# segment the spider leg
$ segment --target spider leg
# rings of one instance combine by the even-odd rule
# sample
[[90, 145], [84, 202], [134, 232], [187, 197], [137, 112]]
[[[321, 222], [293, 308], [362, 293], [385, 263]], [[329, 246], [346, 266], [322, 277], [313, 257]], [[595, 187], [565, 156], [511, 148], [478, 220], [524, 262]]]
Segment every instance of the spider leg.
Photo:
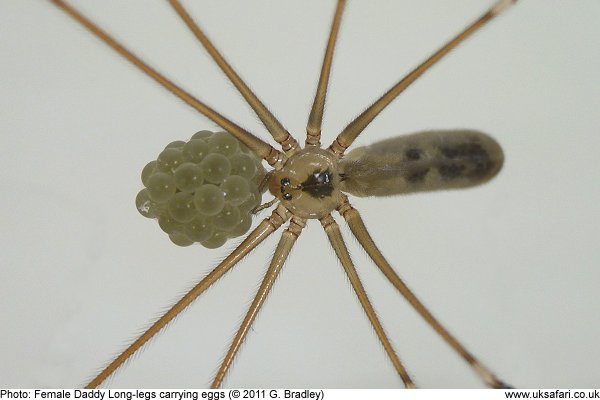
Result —
[[352, 207], [347, 200], [338, 209], [339, 213], [345, 218], [352, 232], [362, 246], [380, 270], [398, 291], [438, 334], [475, 370], [488, 386], [495, 388], [508, 388], [510, 386], [500, 380], [488, 369], [484, 366], [455, 338], [444, 328], [413, 293], [396, 273], [384, 257], [369, 234], [358, 211]]
[[373, 119], [401, 93], [426, 71], [440, 60], [458, 45], [511, 5], [518, 0], [500, 0], [480, 17], [426, 60], [407, 75], [392, 87], [348, 125], [336, 138], [329, 148], [334, 153], [341, 157], [345, 151], [365, 128], [371, 123]]
[[321, 128], [325, 101], [335, 45], [343, 11], [345, 4], [345, 0], [338, 0], [338, 1], [323, 61], [322, 67], [313, 105], [310, 113], [306, 131], [307, 129], [306, 145], [320, 146]]
[[283, 233], [275, 251], [273, 258], [254, 299], [245, 316], [213, 381], [211, 388], [215, 389], [220, 387], [224, 378], [249, 330], [268, 294], [273, 284], [297, 239], [305, 225], [305, 220], [296, 217], [292, 217], [289, 226]]
[[106, 367], [91, 381], [86, 386], [86, 388], [94, 388], [99, 385], [111, 375], [120, 367], [137, 351], [196, 299], [201, 294], [242, 259], [246, 255], [291, 217], [289, 213], [284, 207], [280, 206], [270, 216], [264, 220], [246, 237], [244, 241], [215, 268], [155, 322], [137, 339], [128, 347]]
[[258, 206], [251, 210], [252, 215], [253, 214], [257, 214], [263, 210], [269, 208], [279, 201], [279, 199], [275, 198], [272, 199], [272, 200], [268, 202]]
[[169, 0], [171, 5], [193, 33], [216, 63], [244, 98], [260, 119], [275, 140], [280, 144], [289, 157], [298, 146], [298, 143], [267, 108], [258, 98], [223, 57], [184, 8], [178, 0]]
[[332, 217], [329, 215], [320, 220], [323, 227], [345, 271], [360, 302], [387, 354], [404, 383], [407, 388], [412, 388], [416, 387], [399, 359], [378, 319], [361, 282], [352, 261], [340, 231], [339, 226]]
[[285, 156], [280, 152], [268, 144], [217, 112], [196, 98], [151, 67], [84, 16], [78, 11], [62, 0], [49, 0], [55, 5], [69, 15], [87, 29], [94, 35], [146, 74], [193, 108], [220, 126], [246, 145], [258, 156], [264, 159], [272, 166], [276, 168], [280, 168]]

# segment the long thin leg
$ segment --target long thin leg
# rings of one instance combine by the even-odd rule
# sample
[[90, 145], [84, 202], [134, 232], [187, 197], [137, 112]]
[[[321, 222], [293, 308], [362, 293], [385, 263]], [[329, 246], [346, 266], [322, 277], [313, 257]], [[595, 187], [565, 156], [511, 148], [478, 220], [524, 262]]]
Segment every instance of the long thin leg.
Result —
[[345, 4], [345, 0], [338, 0], [337, 6], [332, 24], [327, 46], [323, 61], [322, 67], [316, 93], [307, 126], [307, 136], [305, 141], [307, 145], [320, 146], [321, 128], [325, 101], [335, 45], [343, 11]]
[[168, 323], [180, 313], [216, 281], [234, 266], [239, 261], [291, 217], [289, 213], [284, 207], [280, 206], [269, 217], [261, 222], [232, 253], [186, 294], [162, 316], [155, 322], [136, 340], [116, 358], [97, 376], [85, 386], [88, 388], [94, 388], [98, 386], [112, 374], [149, 340], [165, 327]]
[[247, 146], [258, 156], [266, 160], [268, 163], [276, 168], [280, 168], [284, 155], [268, 144], [212, 109], [145, 63], [139, 58], [75, 9], [62, 0], [49, 0], [55, 5], [64, 11], [87, 29], [93, 34], [112, 48], [118, 53], [179, 98], [230, 133]]
[[506, 388], [510, 386], [500, 380], [489, 370], [485, 367], [455, 338], [446, 330], [411, 291], [393, 269], [384, 257], [369, 234], [357, 210], [352, 207], [347, 200], [338, 210], [346, 220], [353, 234], [384, 275], [410, 304], [443, 339], [468, 363], [469, 363], [480, 376], [490, 387], [497, 388]]
[[320, 220], [323, 227], [344, 269], [361, 304], [371, 323], [387, 354], [404, 383], [407, 388], [414, 388], [415, 386], [407, 372], [399, 359], [378, 319], [359, 278], [343, 239], [338, 225], [332, 217], [329, 215]]
[[330, 146], [330, 150], [335, 154], [342, 156], [347, 148], [351, 145], [360, 133], [371, 123], [374, 118], [398, 96], [402, 92], [426, 71], [432, 66], [440, 60], [454, 48], [496, 16], [518, 0], [500, 0], [484, 14], [420, 65], [408, 74], [351, 122], [338, 136]]
[[289, 155], [298, 147], [298, 143], [281, 124], [245, 83], [223, 57], [184, 8], [178, 0], [169, 0], [171, 5], [193, 33], [223, 72], [238, 90], [259, 118], [275, 140], [282, 145], [283, 150]]
[[213, 381], [211, 388], [219, 388], [224, 378], [259, 311], [267, 296], [273, 284], [297, 239], [305, 225], [305, 220], [293, 216], [288, 227], [285, 231], [284, 231], [276, 249], [273, 258], [255, 297], [243, 320]]

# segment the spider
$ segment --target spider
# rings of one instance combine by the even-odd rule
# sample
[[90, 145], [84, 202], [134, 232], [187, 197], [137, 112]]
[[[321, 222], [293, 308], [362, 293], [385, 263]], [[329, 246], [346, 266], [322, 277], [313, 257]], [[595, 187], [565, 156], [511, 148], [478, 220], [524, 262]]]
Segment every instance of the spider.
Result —
[[[358, 268], [360, 263], [362, 263], [361, 269], [366, 271], [362, 274], [363, 276], [366, 272], [367, 264], [366, 259], [361, 262], [357, 261], [356, 263]], [[253, 340], [252, 344], [246, 347], [247, 348], [243, 351], [250, 351], [251, 348], [254, 344], [254, 340], [256, 340], [258, 335], [254, 335], [252, 338]], [[398, 342], [397, 341], [396, 346], [402, 356], [403, 351], [402, 350], [403, 344]], [[331, 263], [332, 259], [331, 258], [322, 261], [322, 266], [324, 269], [325, 265], [326, 265]], [[396, 338], [396, 330], [392, 328], [388, 328], [388, 330], [393, 337]], [[365, 141], [362, 143], [366, 144], [373, 141], [375, 141], [368, 137], [364, 137]], [[291, 268], [286, 267], [286, 271], [285, 273], [284, 271], [284, 276], [290, 276], [285, 274], [291, 274], [292, 272], [291, 273]], [[163, 335], [161, 339], [153, 343], [155, 345], [159, 345], [160, 340], [161, 340], [171, 333], [170, 332], [167, 334]], [[198, 263], [200, 263], [204, 266], [206, 264], [211, 262], [208, 260], [202, 260]], [[273, 300], [269, 305], [268, 309], [275, 306], [276, 300]], [[374, 300], [378, 309], [380, 309], [383, 307], [377, 306], [376, 294], [371, 294], [373, 295], [371, 296], [375, 298]], [[442, 312], [442, 317], [444, 321], [449, 320], [450, 320], [451, 323], [451, 319], [453, 318], [444, 316]], [[178, 138], [177, 134], [172, 133], [167, 140], [167, 141], [172, 139], [174, 134], [175, 136], [176, 134], [175, 138]], [[487, 357], [482, 357], [486, 360], [487, 364], [491, 362], [489, 357], [485, 356]], [[212, 292], [208, 295], [215, 296], [216, 296], [217, 292], [217, 290], [216, 290]], [[131, 168], [136, 171], [140, 168], [136, 165], [135, 165]], [[370, 226], [368, 216], [366, 216], [365, 219], [368, 226]], [[300, 250], [298, 250], [295, 254], [296, 258], [300, 256]], [[163, 139], [157, 140], [157, 143], [165, 142], [164, 138]], [[307, 237], [310, 233], [304, 233], [302, 237], [303, 238]], [[224, 54], [228, 54], [227, 53], [226, 45], [223, 50]], [[128, 367], [132, 368], [135, 368], [135, 363], [133, 363]], [[332, 105], [329, 107], [334, 107], [334, 100], [330, 100]], [[377, 235], [376, 228], [370, 228], [375, 231], [373, 235]], [[284, 279], [282, 276], [281, 282], [278, 282], [278, 284], [283, 284]], [[183, 318], [178, 322], [180, 323], [184, 323], [185, 318]], [[390, 261], [394, 262], [395, 260], [391, 256], [389, 257]], [[139, 160], [137, 163], [132, 161], [132, 165], [135, 164], [140, 164]], [[243, 365], [239, 365], [239, 368], [242, 368], [242, 372], [239, 373], [243, 373]], [[147, 309], [151, 307], [152, 306], [148, 305], [143, 308]], [[435, 307], [432, 307], [434, 311], [436, 314], [440, 314], [435, 310]], [[206, 99], [210, 101], [210, 97], [206, 95]], [[387, 255], [387, 249], [384, 248], [383, 250]], [[404, 252], [408, 252], [410, 251], [407, 247]], [[223, 339], [224, 342], [226, 342], [228, 338], [228, 337]], [[484, 189], [479, 189], [482, 191], [488, 190], [488, 188]], [[151, 151], [155, 151], [156, 146], [153, 146], [153, 150]], [[403, 128], [398, 130], [400, 131], [404, 131], [405, 129]], [[188, 313], [186, 317], [187, 318], [189, 318], [189, 314], [191, 314], [192, 313]], [[498, 134], [498, 132], [494, 131], [491, 133]], [[421, 198], [424, 201], [426, 201], [424, 196]], [[359, 205], [355, 206], [360, 210], [360, 206]], [[412, 199], [406, 199], [409, 203]], [[281, 292], [279, 292], [280, 294], [276, 297], [281, 297]], [[407, 362], [408, 366], [409, 368], [410, 366], [410, 362]], [[316, 234], [318, 232], [311, 232], [312, 234]], [[269, 97], [267, 96], [261, 95], [261, 97]], [[338, 81], [342, 79], [337, 77]], [[268, 247], [268, 245], [264, 245], [264, 247]], [[135, 259], [131, 262], [135, 263]], [[224, 281], [221, 285], [225, 285]], [[194, 314], [198, 311], [194, 310]], [[125, 330], [128, 328], [123, 328], [121, 329]], [[407, 347], [410, 343], [406, 343]], [[202, 381], [202, 377], [198, 378]], [[334, 78], [335, 76], [335, 69], [334, 71]], [[439, 36], [437, 40], [440, 40]], [[415, 85], [416, 88], [419, 85]], [[227, 115], [231, 115], [228, 112]], [[350, 116], [346, 117], [350, 119]], [[365, 133], [365, 136], [367, 136], [367, 133]], [[398, 228], [402, 230], [402, 227]], [[325, 237], [321, 237], [322, 240]], [[360, 328], [356, 328], [357, 331]], [[231, 332], [227, 331], [225, 332], [229, 333]], [[202, 361], [206, 363], [206, 360]], [[237, 116], [235, 119], [238, 120]], [[385, 324], [385, 320], [383, 317], [384, 322]], [[343, 44], [343, 38], [342, 40], [341, 44], [342, 42]], [[477, 350], [474, 352], [477, 353]], [[416, 376], [417, 376], [418, 379], [418, 373]], [[430, 75], [434, 75], [433, 73]], [[274, 109], [277, 107], [273, 107]], [[391, 133], [387, 133], [388, 135]], [[298, 245], [300, 245], [300, 241]], [[260, 256], [256, 256], [254, 257], [258, 257]], [[196, 268], [198, 267], [196, 264]], [[401, 333], [402, 329], [400, 329]], [[460, 337], [460, 333], [458, 336]], [[396, 341], [399, 339], [395, 339]], [[404, 262], [403, 260], [402, 265]], [[352, 112], [349, 113], [352, 114]], [[355, 204], [354, 201], [353, 204]], [[277, 291], [277, 289], [274, 290]], [[225, 324], [225, 322], [222, 323]], [[218, 107], [221, 108], [223, 107]], [[242, 118], [241, 116], [240, 119]], [[396, 132], [399, 133], [401, 132]], [[395, 134], [397, 133], [392, 133]], [[179, 250], [181, 249], [176, 249]], [[233, 278], [233, 273], [232, 276]], [[400, 304], [402, 303], [397, 303]], [[139, 325], [139, 320], [138, 323]], [[104, 357], [106, 356], [105, 354]]]

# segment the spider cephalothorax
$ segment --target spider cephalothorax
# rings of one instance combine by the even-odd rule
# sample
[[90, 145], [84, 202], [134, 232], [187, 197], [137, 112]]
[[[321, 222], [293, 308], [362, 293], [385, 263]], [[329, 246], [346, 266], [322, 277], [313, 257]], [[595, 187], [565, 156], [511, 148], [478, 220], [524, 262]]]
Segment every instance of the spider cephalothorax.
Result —
[[336, 209], [344, 200], [339, 188], [340, 177], [338, 172], [339, 166], [337, 158], [329, 151], [309, 145], [307, 148], [297, 151], [287, 160], [282, 169], [274, 171], [270, 176], [268, 184], [270, 192], [293, 214], [301, 218], [322, 218]]

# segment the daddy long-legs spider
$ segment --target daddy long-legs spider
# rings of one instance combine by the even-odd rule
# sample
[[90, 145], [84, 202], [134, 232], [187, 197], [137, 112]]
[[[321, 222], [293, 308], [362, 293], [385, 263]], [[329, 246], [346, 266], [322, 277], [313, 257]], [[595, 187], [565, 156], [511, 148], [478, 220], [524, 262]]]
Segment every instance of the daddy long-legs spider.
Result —
[[[452, 332], [499, 375], [518, 386], [591, 386], [597, 381], [598, 298], [593, 296], [597, 281], [597, 170], [594, 161], [599, 123], [594, 104], [598, 94], [598, 60], [590, 49], [598, 42], [596, 1], [563, 4], [526, 0], [476, 35], [416, 83], [368, 128], [357, 145], [423, 129], [467, 127], [489, 132], [501, 142], [507, 157], [505, 169], [492, 185], [472, 190], [381, 199], [353, 199], [383, 252], [412, 288]], [[1, 384], [8, 386], [73, 386], [83, 381], [147, 321], [226, 252], [176, 248], [132, 209], [132, 200], [139, 187], [139, 168], [165, 144], [212, 125], [169, 96], [44, 2], [5, 2], [2, 6], [2, 115], [3, 249], [2, 284], [5, 353]], [[300, 239], [227, 382], [237, 386], [398, 386], [398, 379], [373, 335], [317, 223], [311, 223]], [[220, 50], [292, 133], [303, 133], [333, 9], [322, 2], [278, 5], [266, 2], [245, 6], [236, 2], [216, 6], [196, 5], [191, 9]], [[351, 4], [346, 12], [337, 49], [323, 130], [327, 141], [372, 100], [490, 5], [465, 1], [460, 4]], [[254, 290], [277, 239], [273, 238], [223, 280], [111, 382], [119, 386], [196, 386], [205, 384], [214, 371]], [[74, 3], [148, 60], [251, 132], [265, 131], [166, 4], [129, 3], [125, 5]], [[391, 289], [351, 239], [347, 240], [358, 269], [387, 330], [416, 381], [423, 386], [479, 385], [464, 365]]]

